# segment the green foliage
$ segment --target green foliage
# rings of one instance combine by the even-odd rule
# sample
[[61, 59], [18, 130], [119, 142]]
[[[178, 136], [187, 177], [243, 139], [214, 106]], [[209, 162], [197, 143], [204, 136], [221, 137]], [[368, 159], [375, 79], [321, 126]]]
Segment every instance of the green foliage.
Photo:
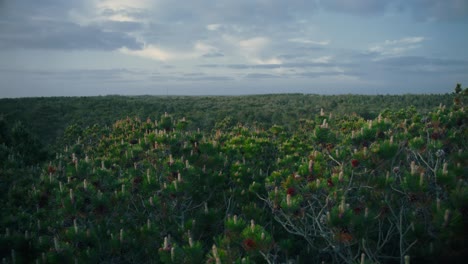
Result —
[[[338, 114], [345, 101], [340, 97], [328, 97], [338, 113], [326, 114], [308, 103], [318, 98], [326, 106], [328, 101], [325, 97], [296, 95], [246, 97], [246, 112], [301, 102], [299, 111], [311, 110], [307, 116], [286, 121], [277, 116], [271, 118], [258, 114], [265, 122], [242, 126], [239, 113], [232, 111], [229, 118], [215, 103], [217, 99], [229, 110], [238, 98], [195, 98], [188, 109], [188, 99], [183, 97], [172, 98], [179, 112], [209, 106], [213, 108], [213, 117], [202, 122], [200, 112], [191, 113], [195, 118], [186, 120], [182, 114], [148, 114], [149, 108], [141, 107], [144, 117], [124, 118], [111, 124], [105, 122], [101, 125], [70, 124], [59, 143], [56, 156], [41, 163], [38, 141], [25, 126], [19, 123], [10, 129], [8, 122], [0, 120], [2, 171], [1, 185], [3, 210], [1, 216], [0, 257], [7, 262], [27, 263], [102, 262], [125, 263], [286, 263], [293, 260], [299, 263], [357, 263], [364, 252], [366, 261], [383, 263], [404, 261], [406, 255], [416, 262], [440, 262], [453, 255], [463, 255], [466, 247], [464, 232], [467, 223], [468, 191], [465, 173], [467, 168], [466, 115], [460, 102], [449, 109], [443, 106], [427, 111], [414, 108], [386, 110], [370, 121], [353, 114]], [[111, 98], [111, 102], [133, 104], [153, 101], [159, 98]], [[365, 97], [349, 96], [350, 102], [356, 103]], [[82, 103], [99, 104], [81, 99], [73, 99]], [[259, 99], [271, 104], [267, 106], [257, 103]], [[371, 99], [380, 102], [385, 100], [378, 96]], [[282, 125], [271, 125], [269, 119]], [[399, 98], [405, 101], [412, 96]]]
[[[313, 121], [320, 108], [332, 111], [334, 115], [343, 115], [353, 113], [360, 115], [366, 119], [374, 119], [383, 109], [398, 110], [413, 105], [423, 114], [439, 104], [449, 105], [453, 99], [453, 94], [437, 95], [404, 95], [400, 96], [380, 95], [375, 96], [355, 95], [338, 95], [330, 96], [295, 94], [277, 94], [271, 95], [239, 96], [232, 97], [218, 96], [203, 97], [165, 96], [131, 96], [65, 97], [41, 98], [0, 99], [0, 115], [8, 122], [23, 121], [42, 143], [47, 145], [56, 143], [60, 146], [70, 143], [66, 140], [77, 140], [72, 134], [97, 124], [103, 127], [110, 126], [117, 120], [136, 116], [142, 119], [150, 117], [158, 117], [165, 112], [170, 112], [176, 121], [185, 118], [191, 122], [177, 124], [185, 129], [195, 130], [199, 128], [206, 132], [216, 129], [224, 129], [229, 128], [239, 123], [243, 124], [256, 122], [259, 127], [270, 127], [274, 125], [280, 125], [288, 131], [294, 131], [299, 128], [298, 119]], [[166, 127], [172, 129], [172, 124], [166, 123]], [[67, 127], [73, 127], [72, 131]]]

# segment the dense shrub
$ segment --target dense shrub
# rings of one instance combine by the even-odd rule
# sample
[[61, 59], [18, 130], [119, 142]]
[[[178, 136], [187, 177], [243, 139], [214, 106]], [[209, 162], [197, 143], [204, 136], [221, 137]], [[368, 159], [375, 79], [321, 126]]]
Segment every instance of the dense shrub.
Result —
[[322, 110], [311, 120], [299, 120], [298, 129], [290, 131], [278, 125], [267, 128], [240, 125], [224, 120], [211, 132], [188, 129], [186, 119], [177, 120], [166, 113], [156, 120], [133, 118], [123, 119], [108, 127], [72, 128], [66, 131], [69, 145], [64, 145], [54, 159], [42, 166], [40, 177], [30, 177], [4, 189], [8, 198], [1, 221], [4, 232], [0, 236], [0, 255], [6, 262], [27, 263], [99, 262], [110, 263], [283, 263], [289, 261], [308, 263], [334, 262], [339, 263], [386, 263], [458, 261], [467, 254], [466, 236], [468, 199], [466, 172], [468, 158], [466, 136], [467, 132], [465, 108], [460, 103], [451, 108], [441, 106], [423, 115], [413, 108], [395, 112], [386, 111], [371, 121], [353, 115], [331, 115]]

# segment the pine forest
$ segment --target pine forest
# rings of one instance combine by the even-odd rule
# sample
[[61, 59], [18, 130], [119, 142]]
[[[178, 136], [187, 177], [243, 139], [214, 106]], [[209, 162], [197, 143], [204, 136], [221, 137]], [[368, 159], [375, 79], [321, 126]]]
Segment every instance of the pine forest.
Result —
[[99, 97], [1, 99], [0, 104], [0, 257], [4, 263], [336, 263], [461, 263], [468, 254], [468, 184], [467, 117], [466, 113], [467, 89], [439, 95], [360, 96], [356, 95], [326, 96], [297, 94], [219, 97], [140, 96], [136, 97], [115, 96]]

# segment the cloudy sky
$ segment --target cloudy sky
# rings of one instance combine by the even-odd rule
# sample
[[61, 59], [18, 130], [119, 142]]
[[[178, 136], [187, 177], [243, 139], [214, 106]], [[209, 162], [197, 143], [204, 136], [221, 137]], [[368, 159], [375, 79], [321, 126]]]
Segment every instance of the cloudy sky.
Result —
[[148, 94], [223, 95], [297, 92], [327, 94], [356, 93], [364, 94], [439, 93], [452, 92], [457, 82], [468, 85], [468, 0], [186, 0], [0, 0], [0, 97], [105, 95], [110, 94]]

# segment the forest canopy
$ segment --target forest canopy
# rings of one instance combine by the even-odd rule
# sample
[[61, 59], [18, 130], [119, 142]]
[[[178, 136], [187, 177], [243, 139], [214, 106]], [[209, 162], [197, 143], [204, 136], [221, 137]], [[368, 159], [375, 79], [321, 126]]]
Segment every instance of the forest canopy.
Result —
[[73, 262], [108, 263], [363, 263], [461, 263], [467, 254], [468, 190], [466, 175], [467, 161], [466, 93], [458, 91], [447, 95], [363, 96], [274, 95], [235, 97], [119, 97], [2, 99], [0, 125], [1, 190], [0, 201], [3, 206], [0, 223], [4, 231], [0, 236], [0, 257], [10, 263], [63, 263]]

